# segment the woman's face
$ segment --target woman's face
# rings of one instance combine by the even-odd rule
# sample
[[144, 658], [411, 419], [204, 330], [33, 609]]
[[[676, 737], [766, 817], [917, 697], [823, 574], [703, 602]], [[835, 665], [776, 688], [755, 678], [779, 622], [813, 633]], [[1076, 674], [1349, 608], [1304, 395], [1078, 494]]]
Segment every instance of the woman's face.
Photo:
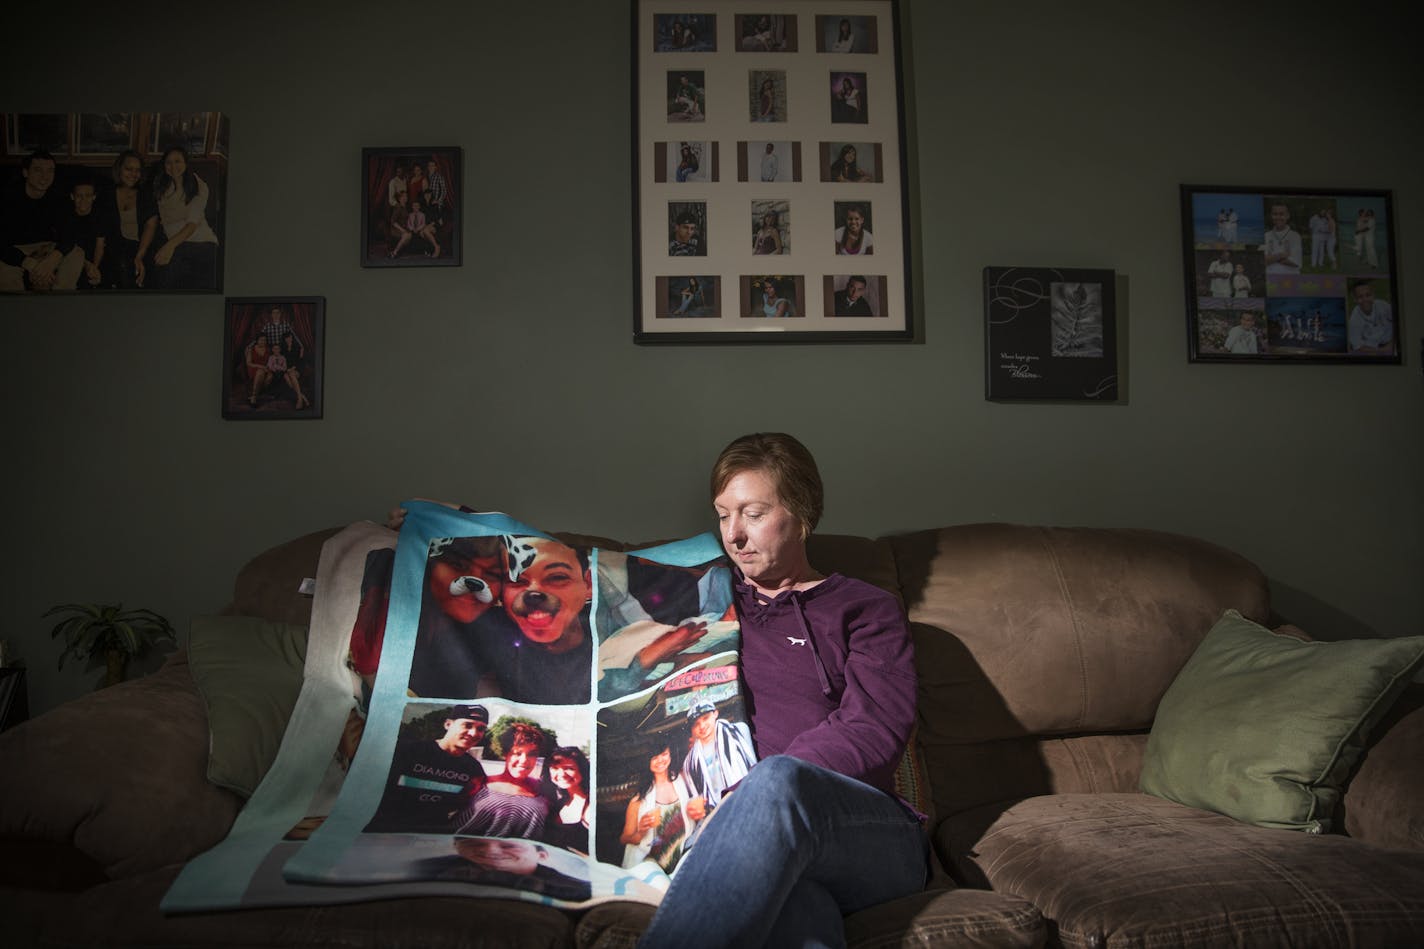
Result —
[[166, 153], [164, 157], [164, 171], [171, 178], [175, 180], [180, 179], [186, 170], [186, 157], [182, 151], [174, 149]]
[[553, 759], [550, 766], [550, 779], [555, 786], [568, 791], [582, 791], [582, 776], [577, 764], [569, 758], [558, 757]]
[[142, 166], [140, 160], [135, 156], [128, 156], [123, 161], [120, 167], [119, 178], [119, 183], [125, 187], [132, 188], [138, 184], [142, 174]]
[[671, 761], [671, 750], [665, 748], [664, 750], [652, 756], [649, 761], [649, 771], [655, 774], [666, 773], [670, 767]]
[[769, 299], [775, 299], [778, 295], [776, 284], [771, 281], [769, 281], [764, 284], [764, 294]]
[[863, 230], [864, 220], [863, 215], [859, 212], [855, 210], [847, 211], [846, 222], [846, 228], [848, 233], [853, 236], [859, 236]]
[[714, 500], [723, 546], [729, 556], [750, 580], [770, 586], [801, 567], [805, 558], [805, 543], [800, 522], [782, 500], [771, 477], [762, 469], [747, 469], [734, 474]]
[[856, 163], [857, 154], [855, 148], [847, 147], [843, 152], [843, 158], [846, 163]]
[[537, 763], [537, 747], [534, 743], [516, 741], [505, 755], [506, 776], [516, 779], [524, 779], [531, 775]]

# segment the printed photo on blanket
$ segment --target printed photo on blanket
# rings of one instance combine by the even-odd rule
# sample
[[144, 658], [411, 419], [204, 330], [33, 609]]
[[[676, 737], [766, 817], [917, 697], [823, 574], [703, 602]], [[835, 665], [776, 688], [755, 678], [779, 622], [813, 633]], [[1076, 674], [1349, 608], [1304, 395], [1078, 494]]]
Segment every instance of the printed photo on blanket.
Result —
[[597, 855], [601, 862], [614, 863], [645, 877], [649, 862], [669, 875], [696, 839], [701, 823], [715, 811], [727, 789], [746, 775], [756, 758], [740, 695], [735, 653], [728, 653], [674, 676], [653, 692], [603, 709], [599, 716], [599, 780], [597, 784]]
[[598, 700], [605, 703], [641, 691], [680, 669], [714, 654], [739, 648], [739, 629], [731, 599], [731, 573], [725, 558], [692, 567], [661, 563], [619, 552], [598, 551], [598, 609], [594, 617], [598, 641]]
[[[415, 703], [407, 704], [381, 800], [364, 833], [460, 834], [535, 839], [587, 851], [587, 828], [583, 813], [571, 813], [573, 828], [563, 826], [563, 810], [575, 795], [587, 799], [588, 716], [565, 707], [533, 709], [491, 699], [487, 703], [449, 706]], [[574, 777], [561, 765], [557, 784], [552, 773], [554, 761], [567, 762], [571, 757], [582, 763], [585, 773]]]
[[576, 854], [530, 840], [481, 837], [363, 835], [349, 850], [333, 871], [332, 878], [359, 882], [446, 881], [518, 890], [571, 902], [588, 900], [591, 894], [588, 860]]

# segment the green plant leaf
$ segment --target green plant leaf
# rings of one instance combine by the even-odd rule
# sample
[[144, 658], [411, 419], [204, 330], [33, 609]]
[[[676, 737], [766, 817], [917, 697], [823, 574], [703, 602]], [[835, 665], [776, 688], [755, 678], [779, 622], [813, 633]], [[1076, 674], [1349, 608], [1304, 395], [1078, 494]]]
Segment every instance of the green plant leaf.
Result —
[[44, 616], [69, 614], [51, 629], [51, 638], [63, 638], [64, 646], [58, 659], [58, 668], [62, 668], [68, 658], [87, 659], [100, 652], [118, 650], [129, 656], [139, 656], [151, 645], [162, 640], [177, 641], [174, 629], [166, 618], [149, 609], [124, 610], [122, 604], [64, 604], [45, 611]]

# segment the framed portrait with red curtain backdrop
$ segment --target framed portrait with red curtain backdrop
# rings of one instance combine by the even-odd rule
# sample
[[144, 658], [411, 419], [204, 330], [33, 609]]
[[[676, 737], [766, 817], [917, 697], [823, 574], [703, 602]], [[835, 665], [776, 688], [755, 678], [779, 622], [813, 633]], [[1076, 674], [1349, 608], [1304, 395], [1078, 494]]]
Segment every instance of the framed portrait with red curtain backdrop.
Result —
[[222, 393], [222, 418], [232, 420], [317, 419], [322, 417], [325, 299], [321, 297], [239, 297], [225, 300]]
[[407, 147], [403, 148], [365, 148], [362, 153], [361, 266], [365, 267], [459, 266], [462, 262], [462, 150], [458, 147]]

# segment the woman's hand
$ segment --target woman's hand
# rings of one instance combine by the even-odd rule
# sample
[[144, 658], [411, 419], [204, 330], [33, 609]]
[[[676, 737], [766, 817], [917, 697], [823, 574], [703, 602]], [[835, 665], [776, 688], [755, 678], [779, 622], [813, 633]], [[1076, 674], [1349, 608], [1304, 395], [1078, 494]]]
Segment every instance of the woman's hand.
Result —
[[145, 267], [142, 256], [134, 258], [135, 284], [139, 287], [143, 286], [146, 273]]
[[160, 266], [165, 266], [169, 264], [172, 258], [174, 251], [174, 246], [170, 243], [165, 243], [154, 256], [155, 263]]
[[[398, 504], [387, 512], [385, 527], [394, 530], [400, 530], [407, 514], [406, 510]], [[417, 497], [410, 500], [422, 501], [438, 504], [456, 510], [460, 509], [460, 504], [421, 497]]]

